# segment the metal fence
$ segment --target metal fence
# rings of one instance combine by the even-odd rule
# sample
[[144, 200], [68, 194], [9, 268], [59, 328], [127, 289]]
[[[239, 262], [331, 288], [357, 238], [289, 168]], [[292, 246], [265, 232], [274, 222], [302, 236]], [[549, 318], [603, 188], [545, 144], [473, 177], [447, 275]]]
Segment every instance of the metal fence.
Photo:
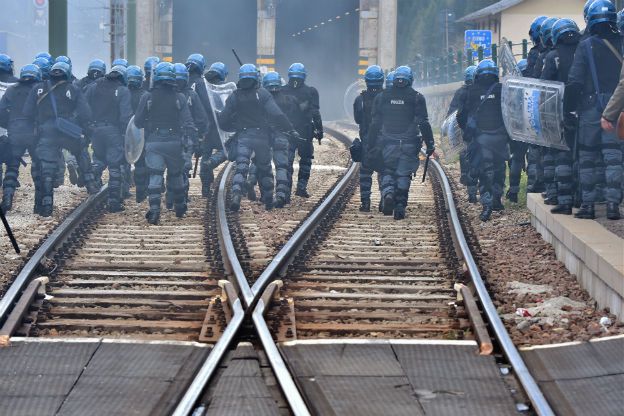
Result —
[[[501, 45], [494, 44], [492, 47], [492, 56], [485, 57], [483, 48], [480, 47], [476, 53], [471, 49], [433, 58], [420, 60], [411, 63], [410, 66], [414, 72], [414, 86], [428, 86], [463, 81], [465, 68], [469, 66], [474, 65], [485, 58], [491, 58], [494, 62], [498, 64], [498, 55]], [[512, 52], [516, 58], [523, 59], [527, 58], [529, 46], [528, 40], [524, 39], [519, 43], [507, 42]]]

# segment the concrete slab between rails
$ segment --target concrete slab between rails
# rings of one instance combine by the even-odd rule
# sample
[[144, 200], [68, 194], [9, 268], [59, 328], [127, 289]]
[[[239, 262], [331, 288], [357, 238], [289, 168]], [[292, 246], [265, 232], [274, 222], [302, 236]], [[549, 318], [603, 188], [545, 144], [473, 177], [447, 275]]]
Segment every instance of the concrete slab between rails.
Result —
[[517, 415], [514, 399], [493, 356], [479, 356], [477, 345], [473, 342], [463, 343], [438, 341], [418, 342], [387, 340], [364, 342], [369, 340], [331, 340], [318, 342], [304, 340], [279, 344], [279, 348], [305, 399], [314, 414], [357, 415], [423, 415], [427, 414], [446, 415], [468, 414], [491, 415]]
[[44, 339], [12, 338], [10, 346], [0, 349], [0, 403], [1, 413], [14, 416], [29, 415], [103, 415], [122, 414], [145, 415], [169, 415], [173, 410], [211, 349], [205, 346], [150, 342], [139, 343], [117, 342], [96, 338], [66, 339]]
[[624, 319], [624, 240], [606, 229], [596, 221], [576, 219], [572, 216], [550, 214], [551, 207], [544, 204], [539, 194], [527, 194], [527, 206], [531, 214], [531, 223], [547, 242], [554, 247], [557, 257], [577, 279], [581, 285], [597, 302], [600, 308], [608, 307], [620, 320]]
[[624, 408], [624, 335], [591, 340], [590, 342], [576, 342], [533, 347], [521, 349], [521, 353], [529, 369], [555, 412], [561, 415], [585, 415], [592, 414], [604, 416], [621, 415]]

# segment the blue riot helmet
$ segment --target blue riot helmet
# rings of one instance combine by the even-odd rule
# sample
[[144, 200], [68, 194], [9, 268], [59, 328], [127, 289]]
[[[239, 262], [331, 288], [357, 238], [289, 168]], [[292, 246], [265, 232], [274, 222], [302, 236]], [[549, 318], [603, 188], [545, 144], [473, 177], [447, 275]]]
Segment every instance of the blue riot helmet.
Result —
[[472, 84], [474, 81], [475, 74], [477, 67], [473, 65], [470, 66], [465, 69], [464, 74], [465, 83], [468, 85]]
[[617, 23], [618, 29], [620, 32], [620, 33], [624, 35], [624, 10], [621, 10], [621, 11], [617, 13]]
[[307, 76], [307, 72], [304, 65], [300, 63], [294, 63], [289, 67], [288, 72], [288, 77], [291, 78], [295, 78], [305, 80]]
[[49, 60], [44, 57], [38, 57], [40, 58], [36, 58], [33, 62], [34, 65], [38, 66], [41, 71], [43, 81], [49, 78], [49, 74], [51, 69], [51, 66]]
[[154, 68], [154, 80], [153, 78], [154, 83], [161, 82], [175, 82], [175, 76], [174, 67], [172, 63], [166, 62], [161, 62]]
[[381, 67], [377, 65], [369, 66], [365, 72], [364, 77], [367, 87], [372, 88], [382, 88], [384, 81], [384, 73]]
[[584, 18], [586, 25], [588, 21], [588, 14], [589, 8], [591, 5], [595, 0], [587, 0], [584, 6], [583, 13]]
[[204, 74], [206, 63], [204, 56], [198, 53], [195, 53], [190, 55], [187, 59], [186, 64], [187, 67], [190, 72], [199, 72], [200, 74]]
[[550, 17], [543, 22], [540, 31], [540, 40], [542, 45], [547, 46], [552, 46], [552, 28], [559, 18], [555, 17]]
[[540, 16], [536, 18], [535, 18], [532, 23], [530, 27], [529, 34], [534, 44], [535, 44], [539, 43], [540, 39], [540, 35], [541, 27], [544, 21], [548, 19], [548, 17], [546, 16]]
[[127, 78], [128, 86], [134, 88], [140, 88], [143, 82], [143, 73], [140, 67], [135, 65], [133, 65], [128, 67], [126, 72]]
[[37, 65], [29, 64], [22, 67], [20, 71], [20, 76], [19, 80], [22, 82], [33, 81], [37, 82], [42, 80], [42, 74], [40, 69]]
[[253, 79], [257, 81], [259, 79], [257, 67], [253, 64], [245, 64], [240, 67], [239, 72], [239, 80], [246, 79]]
[[225, 64], [221, 62], [214, 62], [209, 68], [205, 75], [205, 77], [209, 82], [214, 83], [219, 82], [223, 82], [227, 79], [228, 72], [227, 68]]
[[189, 72], [187, 68], [184, 64], [180, 63], [174, 63], [174, 71], [177, 85], [181, 90], [185, 88], [188, 84], [189, 80]]
[[279, 90], [282, 86], [282, 82], [281, 77], [278, 72], [269, 72], [264, 75], [262, 83], [264, 88], [268, 90], [273, 91]]
[[160, 62], [160, 58], [153, 56], [151, 56], [145, 59], [144, 65], [145, 77], [150, 77], [152, 72], [155, 68]]
[[588, 10], [587, 17], [587, 25], [590, 31], [591, 32], [598, 24], [603, 23], [610, 23], [615, 25], [617, 22], [617, 15], [616, 10], [614, 5], [611, 1], [607, 0], [595, 0], [590, 6]]
[[8, 55], [4, 54], [0, 54], [0, 71], [9, 73], [13, 74], [13, 61]]
[[475, 75], [475, 79], [480, 78], [478, 77], [489, 75], [493, 75], [497, 77], [499, 76], [499, 69], [496, 65], [493, 60], [489, 59], [485, 59], [479, 63], [476, 70]]
[[116, 79], [120, 80], [125, 86], [127, 83], [127, 68], [121, 65], [116, 65], [111, 68], [111, 70], [108, 75], [107, 73], [107, 78], [112, 79]]
[[60, 61], [54, 64], [50, 71], [50, 77], [54, 79], [62, 79], [69, 80], [71, 77], [71, 69], [69, 65], [65, 62]]
[[90, 62], [88, 66], [88, 70], [87, 73], [91, 78], [96, 79], [102, 76], [106, 73], [106, 65], [103, 61], [99, 59], [95, 59]]
[[70, 58], [66, 56], [62, 55], [60, 55], [55, 59], [55, 63], [62, 62], [67, 63], [69, 66], [71, 70], [72, 67], [72, 62]]
[[527, 59], [522, 59], [517, 63], [516, 67], [520, 74], [524, 74], [524, 72], [528, 67], [528, 63]]
[[118, 58], [113, 61], [111, 66], [122, 66], [125, 68], [129, 67], [128, 66], [128, 62], [126, 59], [120, 58]]
[[406, 66], [399, 66], [395, 71], [394, 79], [393, 83], [393, 87], [403, 87], [410, 86], [413, 81], [413, 73], [410, 67]]
[[552, 41], [553, 45], [557, 45], [559, 41], [561, 41], [566, 37], [580, 37], [580, 30], [576, 23], [572, 19], [564, 18], [559, 20], [553, 25], [552, 30]]
[[394, 81], [395, 77], [395, 73], [394, 71], [390, 71], [386, 77], [386, 81], [385, 88], [388, 89], [392, 88], [393, 86]]
[[49, 64], [50, 68], [55, 62], [55, 61], [51, 54], [47, 52], [39, 52], [35, 57], [35, 59], [39, 58], [43, 58], [47, 60]]

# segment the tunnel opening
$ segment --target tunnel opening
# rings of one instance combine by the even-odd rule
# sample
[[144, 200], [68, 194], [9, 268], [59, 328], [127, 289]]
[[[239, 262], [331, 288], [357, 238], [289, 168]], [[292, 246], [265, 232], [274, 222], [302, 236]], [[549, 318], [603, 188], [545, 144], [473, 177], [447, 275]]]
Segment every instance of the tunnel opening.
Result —
[[356, 10], [359, 6], [359, 0], [317, 0], [313, 3], [306, 0], [279, 1], [276, 10], [276, 49], [275, 54], [277, 68], [285, 79], [291, 62], [301, 62], [306, 66], [308, 74], [308, 84], [317, 88], [320, 95], [321, 111], [325, 120], [344, 118], [343, 98], [346, 88], [358, 78], [359, 38], [359, 14]]
[[247, 0], [209, 1], [203, 0], [173, 1], [173, 58], [175, 62], [184, 62], [191, 53], [200, 53], [204, 55], [208, 65], [216, 61], [221, 61], [226, 64], [230, 73], [229, 80], [236, 81], [239, 65], [230, 49], [234, 48], [244, 63], [256, 63], [257, 16], [256, 2]]

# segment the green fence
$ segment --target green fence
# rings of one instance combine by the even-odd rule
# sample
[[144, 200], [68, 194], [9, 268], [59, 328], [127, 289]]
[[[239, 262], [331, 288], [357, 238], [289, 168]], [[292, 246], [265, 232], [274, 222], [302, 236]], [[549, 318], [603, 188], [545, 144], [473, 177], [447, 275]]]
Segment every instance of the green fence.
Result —
[[[471, 65], [475, 65], [485, 58], [483, 48], [479, 48], [475, 56], [474, 50], [469, 49], [455, 53], [450, 53], [446, 56], [442, 56], [420, 60], [411, 63], [410, 65], [414, 72], [414, 86], [428, 86], [449, 83], [459, 81], [463, 81], [465, 68]], [[517, 60], [526, 59], [528, 54], [529, 45], [527, 40], [525, 38], [519, 43], [508, 42], [512, 52]], [[500, 49], [500, 45], [493, 44], [492, 47], [492, 54], [491, 58], [498, 64], [498, 52]]]

